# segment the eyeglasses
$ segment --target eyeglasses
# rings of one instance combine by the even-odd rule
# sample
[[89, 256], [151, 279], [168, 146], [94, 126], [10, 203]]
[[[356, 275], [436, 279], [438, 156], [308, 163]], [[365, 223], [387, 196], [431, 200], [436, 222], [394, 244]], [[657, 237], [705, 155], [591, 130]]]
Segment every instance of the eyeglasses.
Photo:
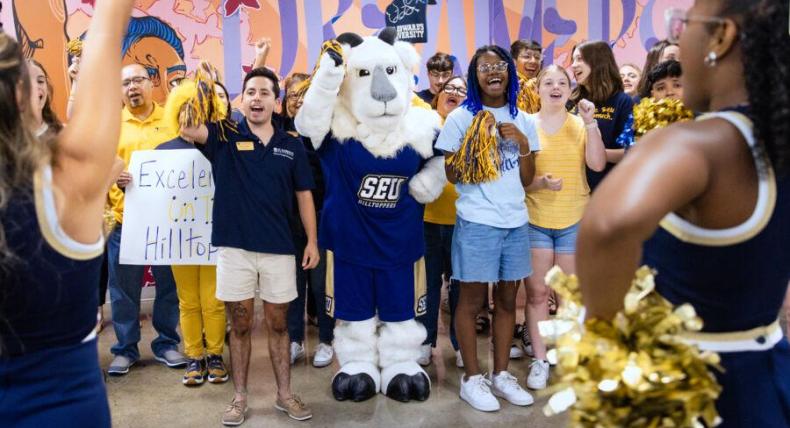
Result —
[[287, 99], [294, 100], [299, 98], [300, 96], [300, 94], [299, 93], [295, 91], [291, 92], [289, 90], [289, 92], [286, 96]]
[[534, 60], [539, 62], [542, 61], [542, 54], [538, 53], [523, 53], [517, 56], [518, 59], [529, 60]]
[[486, 74], [493, 72], [505, 72], [508, 68], [508, 63], [504, 61], [501, 61], [497, 63], [485, 63], [478, 66], [477, 69], [479, 73]]
[[452, 85], [445, 85], [443, 89], [444, 92], [450, 94], [456, 94], [460, 96], [464, 96], [464, 98], [467, 94], [467, 90], [465, 87]]
[[452, 75], [452, 71], [443, 71], [443, 72], [432, 70], [433, 71], [429, 71], [429, 75], [434, 78], [440, 78], [449, 79]]
[[125, 79], [122, 81], [122, 85], [125, 89], [133, 84], [134, 84], [139, 87], [143, 82], [150, 80], [150, 78], [146, 77], [138, 76], [129, 79]]
[[688, 16], [686, 10], [675, 8], [671, 8], [665, 11], [665, 18], [667, 33], [667, 40], [672, 43], [678, 43], [681, 36], [690, 22], [694, 22], [711, 23], [721, 25], [726, 22], [724, 18], [709, 16]]

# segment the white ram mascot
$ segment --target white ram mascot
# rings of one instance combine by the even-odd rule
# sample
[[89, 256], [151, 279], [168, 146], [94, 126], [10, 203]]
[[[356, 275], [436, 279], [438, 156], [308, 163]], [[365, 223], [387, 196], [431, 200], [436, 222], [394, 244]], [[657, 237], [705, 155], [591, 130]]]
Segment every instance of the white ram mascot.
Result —
[[430, 378], [416, 362], [427, 331], [413, 318], [425, 312], [425, 292], [423, 222], [423, 205], [438, 198], [446, 182], [443, 157], [434, 155], [433, 142], [441, 126], [441, 119], [435, 111], [411, 106], [414, 86], [412, 69], [419, 64], [419, 56], [411, 44], [397, 41], [394, 29], [382, 30], [378, 37], [363, 37], [346, 32], [336, 39], [342, 47], [342, 56], [333, 51], [323, 53], [295, 120], [296, 127], [300, 134], [311, 139], [320, 159], [326, 182], [326, 193], [320, 225], [319, 242], [327, 251], [327, 287], [326, 310], [337, 319], [334, 347], [341, 367], [332, 380], [333, 395], [338, 400], [363, 401], [380, 392], [399, 401], [426, 400], [430, 393]]

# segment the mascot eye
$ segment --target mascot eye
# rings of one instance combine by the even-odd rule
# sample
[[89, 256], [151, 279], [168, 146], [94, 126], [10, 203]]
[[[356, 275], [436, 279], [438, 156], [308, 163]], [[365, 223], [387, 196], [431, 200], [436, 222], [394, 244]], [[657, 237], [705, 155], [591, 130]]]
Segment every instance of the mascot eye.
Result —
[[360, 69], [358, 73], [359, 77], [363, 77], [371, 75], [369, 71], [364, 69]]
[[397, 68], [393, 66], [390, 66], [386, 68], [386, 73], [389, 75], [391, 75], [395, 73], [397, 69]]

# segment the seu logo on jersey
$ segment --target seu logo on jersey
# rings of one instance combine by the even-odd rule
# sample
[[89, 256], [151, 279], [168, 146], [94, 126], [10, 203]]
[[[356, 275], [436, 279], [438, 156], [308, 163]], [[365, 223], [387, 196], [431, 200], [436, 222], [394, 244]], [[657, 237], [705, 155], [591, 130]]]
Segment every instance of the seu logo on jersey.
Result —
[[378, 208], [395, 208], [400, 197], [403, 185], [407, 180], [407, 177], [390, 175], [382, 175], [368, 174], [361, 181], [359, 190], [357, 194], [359, 204], [367, 207]]

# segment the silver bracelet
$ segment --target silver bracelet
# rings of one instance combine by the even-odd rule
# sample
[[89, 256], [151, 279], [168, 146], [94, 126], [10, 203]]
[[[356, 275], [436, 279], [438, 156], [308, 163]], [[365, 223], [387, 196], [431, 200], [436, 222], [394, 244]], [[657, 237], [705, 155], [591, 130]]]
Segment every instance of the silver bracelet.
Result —
[[588, 129], [594, 129], [598, 127], [597, 120], [594, 119], [593, 121], [588, 124], [585, 124], [585, 128]]

